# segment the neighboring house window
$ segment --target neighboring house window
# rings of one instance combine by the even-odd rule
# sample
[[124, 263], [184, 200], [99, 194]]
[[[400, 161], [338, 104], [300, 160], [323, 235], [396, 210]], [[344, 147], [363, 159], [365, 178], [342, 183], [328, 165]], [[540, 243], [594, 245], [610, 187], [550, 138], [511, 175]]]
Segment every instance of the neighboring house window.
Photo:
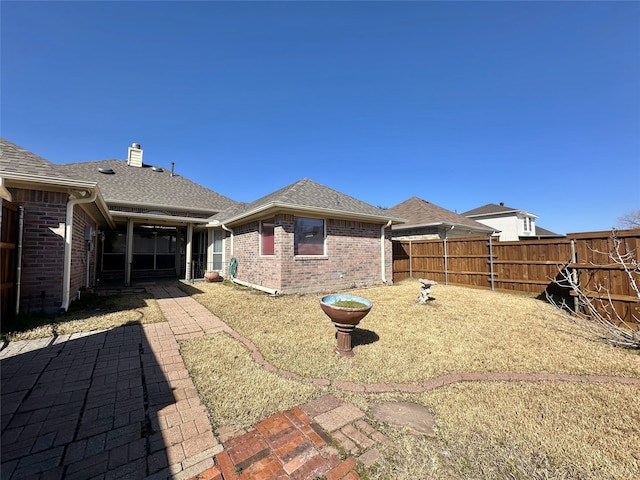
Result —
[[524, 220], [524, 231], [527, 232], [531, 231], [531, 220], [529, 217], [525, 217]]
[[261, 222], [261, 248], [260, 255], [274, 255], [274, 219], [269, 219], [271, 220]]
[[294, 255], [325, 255], [324, 245], [325, 233], [325, 223], [323, 219], [309, 218], [295, 218], [294, 223]]

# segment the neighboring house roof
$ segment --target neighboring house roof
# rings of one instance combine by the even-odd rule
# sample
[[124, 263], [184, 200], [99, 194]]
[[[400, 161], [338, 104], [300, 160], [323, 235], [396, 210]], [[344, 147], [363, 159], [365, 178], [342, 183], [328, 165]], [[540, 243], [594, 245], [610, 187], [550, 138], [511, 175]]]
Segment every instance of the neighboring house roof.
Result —
[[514, 208], [508, 207], [501, 203], [500, 205], [492, 204], [487, 204], [483, 206], [468, 211], [460, 214], [467, 217], [476, 217], [489, 216], [499, 214], [516, 214], [520, 213], [536, 217], [536, 215], [530, 213], [523, 210]]
[[[537, 218], [537, 215], [518, 209], [506, 206], [502, 202], [498, 205], [494, 204], [487, 204], [483, 206], [463, 213], [462, 215], [472, 218], [478, 218], [502, 215], [517, 215], [519, 214]], [[562, 237], [565, 235], [558, 234], [545, 229], [536, 224], [535, 229], [535, 235], [528, 237], [521, 237], [522, 239], [548, 237]]]
[[492, 228], [449, 210], [414, 196], [391, 208], [388, 211], [393, 214], [405, 219], [407, 223], [400, 225], [394, 225], [392, 229], [397, 230], [420, 227], [433, 226], [461, 226], [483, 232], [492, 232], [496, 230]]
[[543, 228], [537, 225], [536, 226], [536, 233], [535, 237], [564, 237], [564, 235], [560, 234], [558, 234], [549, 230]]
[[349, 218], [367, 221], [399, 223], [404, 220], [396, 217], [385, 210], [374, 206], [315, 182], [307, 178], [305, 178], [268, 195], [253, 202], [241, 205], [217, 215], [209, 220], [213, 222], [229, 224], [241, 222], [282, 211], [293, 212], [301, 214], [318, 214], [329, 215], [335, 218]]
[[[97, 182], [107, 203], [111, 205], [120, 205], [147, 206], [159, 209], [163, 208], [205, 212], [212, 214], [227, 208], [237, 203], [231, 199], [206, 188], [184, 177], [161, 168], [145, 165], [141, 167], [129, 166], [126, 160], [104, 160], [100, 161], [83, 162], [60, 165], [62, 169], [70, 174]], [[98, 169], [111, 170], [113, 174], [101, 173]]]

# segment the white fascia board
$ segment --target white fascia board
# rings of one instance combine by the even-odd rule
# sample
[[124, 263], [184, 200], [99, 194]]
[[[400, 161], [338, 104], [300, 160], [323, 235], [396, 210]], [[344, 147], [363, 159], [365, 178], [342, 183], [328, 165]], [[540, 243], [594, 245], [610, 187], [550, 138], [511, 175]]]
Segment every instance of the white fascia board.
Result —
[[107, 222], [111, 229], [115, 229], [115, 223], [110, 212], [108, 207], [103, 197], [99, 188], [98, 187], [97, 192], [96, 204], [98, 208]]
[[400, 230], [418, 228], [441, 226], [446, 225], [445, 223], [441, 222], [430, 222], [432, 223], [416, 224], [403, 224], [395, 225], [391, 228], [394, 230]]
[[[181, 210], [185, 210], [197, 213], [203, 213], [211, 216], [216, 214], [219, 210], [209, 209], [196, 208], [190, 207], [186, 208], [182, 206], [173, 205], [165, 204], [134, 202], [118, 200], [114, 200], [108, 199], [107, 201], [109, 205], [126, 207], [139, 208], [151, 208], [155, 210], [162, 209]], [[206, 220], [205, 218], [200, 220]]]
[[260, 206], [254, 209], [235, 216], [218, 223], [223, 223], [230, 226], [235, 223], [250, 221], [257, 217], [263, 216], [272, 211], [274, 214], [282, 211], [290, 213], [299, 213], [308, 214], [317, 217], [340, 218], [351, 219], [359, 221], [367, 220], [374, 223], [387, 223], [390, 219], [395, 223], [401, 223], [403, 220], [399, 218], [346, 212], [341, 210], [326, 209], [315, 207], [299, 205], [294, 205], [277, 202], [272, 202]]
[[431, 222], [433, 223], [394, 226], [392, 230], [401, 230], [418, 228], [431, 227], [437, 227], [441, 226], [446, 227], [452, 227], [452, 226], [456, 228], [487, 233], [490, 232], [494, 233], [500, 231], [491, 227], [483, 228], [476, 227], [463, 224], [454, 223], [446, 222]]
[[157, 221], [161, 221], [164, 223], [188, 223], [205, 226], [206, 222], [206, 219], [190, 217], [186, 217], [166, 215], [156, 215], [147, 213], [125, 212], [111, 210], [110, 213], [112, 217], [125, 218], [142, 219], [150, 222]]
[[64, 179], [45, 177], [38, 175], [8, 172], [3, 172], [1, 177], [12, 181], [16, 186], [16, 188], [34, 188], [34, 186], [38, 186], [57, 187], [62, 190], [74, 189], [75, 190], [82, 190], [97, 191], [97, 196], [95, 202], [99, 210], [111, 228], [116, 227], [102, 194], [96, 182], [83, 181], [72, 179]]
[[36, 184], [66, 188], [83, 189], [92, 189], [97, 187], [97, 183], [72, 179], [50, 177], [39, 175], [10, 172], [2, 172], [1, 175], [4, 179], [11, 180], [17, 183], [26, 184]]

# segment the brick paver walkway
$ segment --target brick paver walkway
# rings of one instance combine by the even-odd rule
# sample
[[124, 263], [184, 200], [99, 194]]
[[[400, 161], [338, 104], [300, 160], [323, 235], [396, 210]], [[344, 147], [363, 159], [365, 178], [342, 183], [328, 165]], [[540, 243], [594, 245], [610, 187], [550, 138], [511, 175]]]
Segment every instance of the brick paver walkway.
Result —
[[[366, 384], [301, 377], [294, 373], [278, 369], [265, 360], [252, 342], [236, 332], [181, 290], [172, 286], [153, 286], [148, 289], [156, 296], [167, 322], [118, 328], [113, 330], [10, 343], [0, 350], [1, 384], [1, 480], [26, 478], [69, 479], [198, 479], [203, 480], [258, 479], [299, 479], [324, 477], [330, 480], [357, 479], [356, 461], [368, 466], [380, 458], [380, 446], [391, 442], [367, 422], [364, 412], [330, 394], [285, 412], [279, 412], [246, 430], [220, 429], [216, 438], [179, 352], [178, 340], [224, 331], [246, 346], [257, 363], [292, 380], [353, 392], [422, 392], [465, 381], [556, 381], [640, 384], [640, 378], [559, 374], [469, 373], [452, 374], [412, 384]], [[335, 445], [351, 456], [341, 460]]]

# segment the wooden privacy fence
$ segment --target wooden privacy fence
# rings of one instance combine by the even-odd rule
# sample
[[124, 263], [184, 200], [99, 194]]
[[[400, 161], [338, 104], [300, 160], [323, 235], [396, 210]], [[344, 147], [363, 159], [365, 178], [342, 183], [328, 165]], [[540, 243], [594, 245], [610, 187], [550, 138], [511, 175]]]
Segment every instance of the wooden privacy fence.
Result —
[[[568, 299], [572, 295], [566, 283], [562, 281], [564, 271], [578, 280], [581, 289], [589, 298], [600, 299], [608, 302], [609, 297], [617, 313], [626, 321], [633, 321], [633, 316], [640, 319], [640, 306], [637, 295], [632, 288], [629, 276], [622, 266], [614, 262], [608, 254], [615, 249], [611, 231], [572, 234], [560, 239], [531, 240], [512, 242], [501, 242], [492, 238], [482, 237], [393, 242], [393, 279], [398, 281], [408, 278], [427, 278], [442, 283], [497, 290], [527, 292], [539, 295], [546, 293], [563, 296]], [[620, 241], [620, 254], [631, 253], [637, 261], [640, 250], [640, 230], [620, 230], [615, 234]], [[637, 271], [632, 276], [639, 287], [640, 276]]]

